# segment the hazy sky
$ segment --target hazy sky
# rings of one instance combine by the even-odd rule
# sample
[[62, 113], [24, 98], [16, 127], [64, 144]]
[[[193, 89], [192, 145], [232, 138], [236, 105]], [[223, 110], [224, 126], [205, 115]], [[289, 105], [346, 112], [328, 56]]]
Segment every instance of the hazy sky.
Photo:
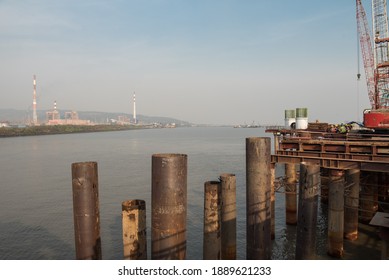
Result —
[[[265, 124], [284, 123], [284, 109], [308, 107], [310, 120], [337, 122], [362, 119], [362, 109], [370, 107], [364, 77], [357, 83], [357, 41], [355, 11], [355, 0], [188, 0], [0, 0], [0, 108], [30, 110], [32, 105], [32, 75], [37, 75], [38, 109], [50, 109], [55, 99], [60, 109], [132, 113], [132, 94], [137, 93], [137, 114], [172, 117], [196, 123], [224, 124], [257, 123]], [[364, 5], [370, 21], [370, 1], [364, 0]]]

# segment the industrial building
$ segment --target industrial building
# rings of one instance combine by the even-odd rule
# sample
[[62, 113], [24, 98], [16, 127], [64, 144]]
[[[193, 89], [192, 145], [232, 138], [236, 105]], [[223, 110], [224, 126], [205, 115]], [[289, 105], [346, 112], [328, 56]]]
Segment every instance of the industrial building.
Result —
[[57, 109], [57, 104], [55, 100], [53, 110], [49, 111], [46, 112], [46, 125], [92, 125], [93, 123], [89, 120], [83, 120], [79, 119], [78, 114], [76, 111], [65, 112], [65, 118], [61, 119], [60, 113]]

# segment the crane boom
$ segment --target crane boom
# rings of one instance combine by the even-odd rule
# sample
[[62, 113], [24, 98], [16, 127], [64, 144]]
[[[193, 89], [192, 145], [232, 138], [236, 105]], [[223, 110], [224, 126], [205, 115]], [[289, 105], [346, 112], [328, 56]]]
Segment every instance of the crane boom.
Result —
[[357, 26], [359, 38], [362, 54], [365, 72], [365, 76], [367, 84], [368, 95], [372, 108], [374, 108], [375, 84], [375, 70], [374, 72], [375, 67], [373, 51], [371, 38], [366, 17], [366, 14], [361, 2], [361, 0], [356, 0], [356, 6], [357, 10], [356, 14], [357, 22]]
[[388, 43], [389, 39], [388, 26], [387, 7], [386, 0], [373, 0], [372, 4], [373, 18], [373, 33], [375, 37], [374, 40], [374, 51], [376, 78], [376, 91], [374, 101], [374, 109], [385, 109], [389, 108], [389, 54]]
[[388, 61], [388, 40], [387, 42], [389, 36], [388, 31], [388, 26], [387, 9], [386, 0], [375, 0], [372, 2], [373, 20], [373, 33], [375, 37], [375, 67]]

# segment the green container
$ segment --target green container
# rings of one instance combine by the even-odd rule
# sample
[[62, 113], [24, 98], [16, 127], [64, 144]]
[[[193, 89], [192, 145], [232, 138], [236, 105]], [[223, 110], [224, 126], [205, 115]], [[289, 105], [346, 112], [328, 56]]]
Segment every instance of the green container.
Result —
[[295, 110], [285, 110], [285, 119], [295, 118], [296, 114]]
[[296, 117], [299, 118], [307, 118], [308, 116], [308, 109], [306, 108], [296, 108]]

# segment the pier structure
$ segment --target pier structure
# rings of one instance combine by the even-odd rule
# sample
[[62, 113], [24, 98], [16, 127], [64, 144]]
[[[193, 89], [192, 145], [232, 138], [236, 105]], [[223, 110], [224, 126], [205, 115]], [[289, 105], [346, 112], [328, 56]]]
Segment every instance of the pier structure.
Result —
[[[314, 131], [295, 129], [267, 129], [266, 133], [273, 133], [274, 139], [274, 151], [271, 156], [271, 164], [283, 164], [290, 169], [290, 165], [310, 164], [320, 166], [321, 181], [319, 185], [321, 195], [325, 194], [329, 195], [320, 201], [329, 204], [328, 223], [328, 255], [336, 257], [342, 257], [343, 251], [343, 239], [354, 240], [358, 238], [358, 223], [369, 224], [376, 214], [382, 212], [389, 212], [389, 184], [387, 178], [389, 171], [389, 135], [379, 134], [370, 134], [354, 132], [344, 133], [329, 133], [325, 131]], [[286, 177], [284, 186], [289, 188]], [[290, 173], [285, 175], [290, 178]]]
[[[269, 130], [274, 136], [274, 151], [272, 155], [270, 137], [251, 137], [246, 139], [246, 259], [266, 260], [272, 257], [272, 239], [274, 235], [275, 197], [273, 193], [283, 187], [285, 191], [285, 222], [289, 225], [295, 225], [297, 234], [296, 238], [295, 259], [317, 259], [316, 242], [319, 197], [322, 204], [328, 204], [328, 207], [321, 207], [321, 214], [327, 212], [327, 254], [333, 258], [345, 258], [350, 252], [348, 245], [352, 241], [358, 239], [363, 241], [363, 246], [370, 247], [370, 236], [368, 242], [363, 240], [367, 227], [376, 227], [380, 233], [374, 238], [374, 246], [382, 246], [382, 259], [388, 259], [389, 245], [389, 202], [389, 185], [388, 181], [389, 165], [389, 153], [388, 136], [350, 133], [340, 134], [295, 129], [291, 130]], [[182, 260], [186, 258], [187, 215], [187, 154], [154, 154], [152, 158], [151, 211], [151, 260]], [[236, 180], [234, 174], [224, 173], [219, 176], [219, 181], [206, 181], [204, 188], [204, 210], [203, 259], [236, 259]], [[101, 246], [97, 170], [97, 162], [72, 163], [72, 178], [76, 251], [76, 259], [102, 259]], [[147, 259], [146, 219], [145, 214], [146, 206], [144, 200], [132, 199], [122, 203], [123, 254], [125, 259]], [[282, 181], [275, 178], [275, 169], [277, 164], [285, 164], [285, 177]], [[378, 245], [377, 237], [382, 238]]]

